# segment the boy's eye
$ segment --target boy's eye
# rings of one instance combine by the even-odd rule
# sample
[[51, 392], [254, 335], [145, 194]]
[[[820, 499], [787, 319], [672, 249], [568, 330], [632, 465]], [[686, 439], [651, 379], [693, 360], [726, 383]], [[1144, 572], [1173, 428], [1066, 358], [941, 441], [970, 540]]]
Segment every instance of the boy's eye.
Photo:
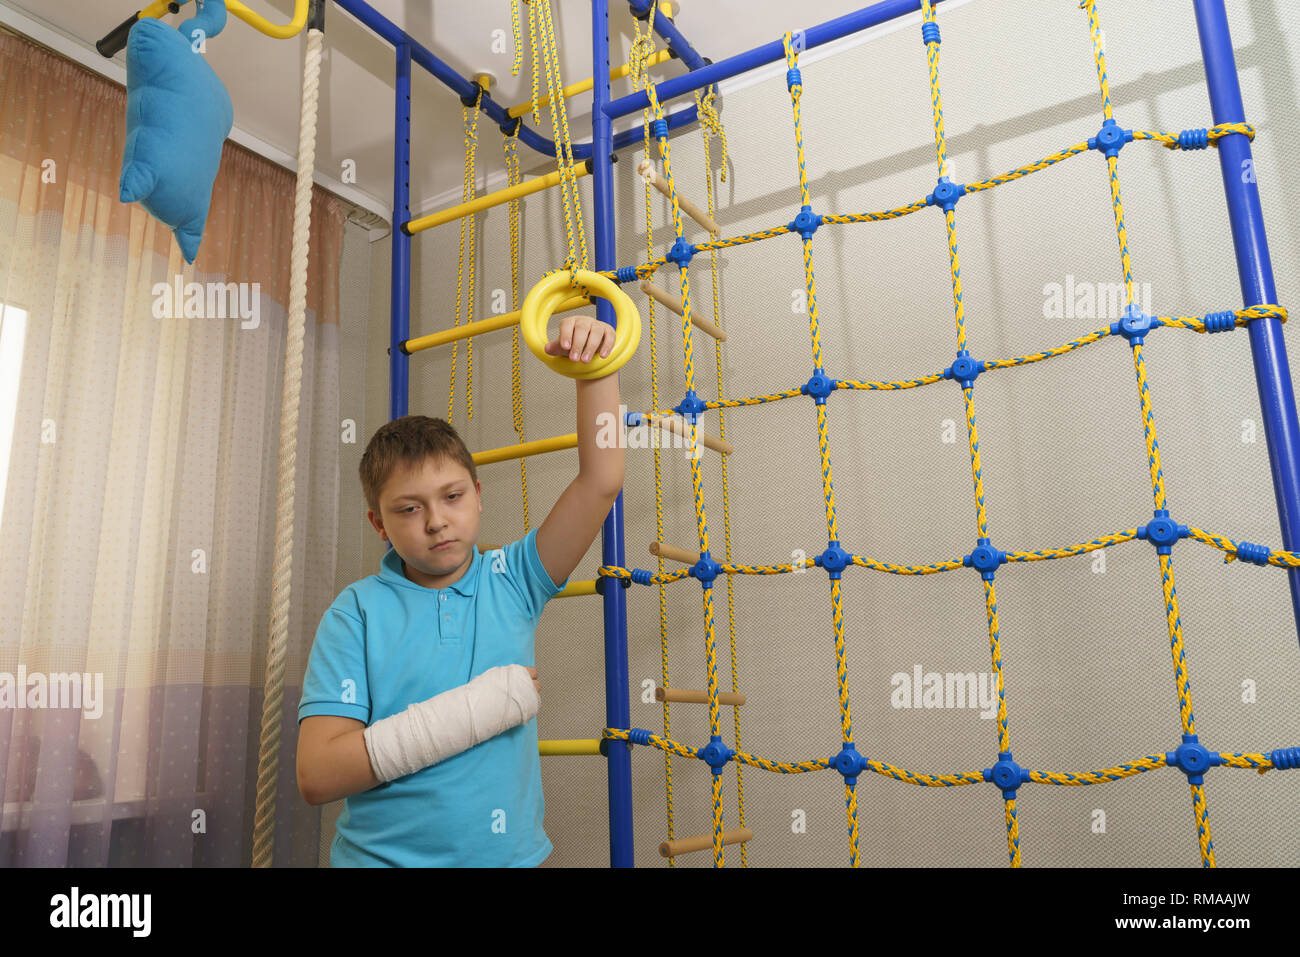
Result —
[[455, 493], [452, 495], [448, 497], [453, 500], [459, 498], [461, 495], [461, 493]]

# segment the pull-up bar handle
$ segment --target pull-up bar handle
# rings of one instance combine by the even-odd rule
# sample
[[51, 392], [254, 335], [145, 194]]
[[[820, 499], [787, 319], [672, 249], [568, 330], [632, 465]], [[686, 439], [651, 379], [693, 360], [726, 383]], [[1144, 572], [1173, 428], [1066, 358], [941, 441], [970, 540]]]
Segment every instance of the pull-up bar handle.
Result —
[[[272, 23], [250, 9], [239, 0], [226, 0], [227, 11], [264, 34], [279, 39], [292, 38], [301, 32], [308, 19], [309, 0], [295, 0], [294, 18], [287, 24], [281, 25]], [[126, 20], [96, 43], [96, 49], [104, 56], [110, 58], [125, 48], [131, 27], [142, 18], [161, 18], [170, 13], [177, 13], [189, 0], [156, 0]]]

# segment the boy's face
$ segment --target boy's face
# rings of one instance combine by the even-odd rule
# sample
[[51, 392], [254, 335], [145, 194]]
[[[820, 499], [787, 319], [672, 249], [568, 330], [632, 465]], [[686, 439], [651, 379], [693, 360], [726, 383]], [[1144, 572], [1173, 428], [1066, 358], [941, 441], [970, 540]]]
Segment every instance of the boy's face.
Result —
[[417, 467], [400, 468], [391, 474], [379, 495], [380, 515], [368, 510], [367, 517], [385, 541], [390, 541], [405, 564], [407, 579], [428, 588], [443, 588], [460, 578], [469, 567], [475, 553], [481, 513], [481, 483], [474, 483], [464, 466], [449, 459], [439, 461], [429, 456]]

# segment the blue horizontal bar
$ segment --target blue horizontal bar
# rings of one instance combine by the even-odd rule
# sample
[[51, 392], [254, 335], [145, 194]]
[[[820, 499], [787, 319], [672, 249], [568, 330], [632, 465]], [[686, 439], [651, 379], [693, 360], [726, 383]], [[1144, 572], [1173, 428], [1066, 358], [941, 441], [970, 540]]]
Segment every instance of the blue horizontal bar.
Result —
[[[474, 97], [480, 88], [476, 84], [460, 75], [447, 64], [362, 0], [334, 0], [334, 2], [395, 47], [403, 43], [409, 45], [412, 61], [425, 69], [460, 97]], [[519, 140], [527, 146], [546, 156], [557, 157], [556, 144], [519, 121]], [[484, 92], [479, 109], [500, 126], [511, 127], [517, 121], [509, 117], [505, 109]], [[696, 121], [696, 106], [667, 116], [670, 131]], [[613, 146], [616, 151], [641, 140], [641, 129], [632, 129], [613, 136]], [[574, 160], [584, 160], [592, 156], [592, 143], [573, 143]], [[697, 62], [704, 63], [684, 39], [679, 41]]]
[[[336, 4], [395, 47], [404, 43], [410, 47], [412, 61], [425, 69], [462, 99], [475, 98], [481, 87], [462, 76], [389, 20], [377, 12], [364, 0], [333, 0]], [[556, 144], [520, 123], [519, 140], [536, 151], [552, 157], [556, 156]], [[512, 127], [516, 121], [508, 116], [505, 108], [498, 104], [485, 91], [480, 102], [480, 110], [500, 126]], [[589, 144], [585, 155], [590, 156]], [[579, 148], [575, 145], [575, 159]]]
[[[778, 39], [748, 51], [691, 71], [687, 74], [664, 81], [656, 85], [655, 90], [661, 105], [672, 98], [785, 58], [784, 40]], [[803, 49], [810, 49], [921, 10], [921, 0], [883, 0], [873, 5], [803, 31]], [[649, 107], [648, 94], [643, 90], [609, 102], [604, 109], [612, 119], [628, 115]], [[936, 5], [942, 0], [934, 0]]]

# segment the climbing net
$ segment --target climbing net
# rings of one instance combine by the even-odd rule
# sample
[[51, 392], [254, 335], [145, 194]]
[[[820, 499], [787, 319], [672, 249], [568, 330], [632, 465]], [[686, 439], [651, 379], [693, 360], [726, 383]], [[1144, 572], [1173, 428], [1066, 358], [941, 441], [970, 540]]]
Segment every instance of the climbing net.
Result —
[[[851, 866], [859, 866], [857, 777], [867, 771], [917, 786], [943, 788], [991, 782], [1001, 793], [1010, 865], [1022, 865], [1016, 806], [1018, 788], [1027, 783], [1080, 787], [1122, 779], [1167, 766], [1179, 768], [1187, 777], [1203, 866], [1216, 866], [1203, 782], [1206, 771], [1217, 766], [1268, 770], [1300, 767], [1300, 748], [1280, 748], [1267, 753], [1212, 751], [1198, 741], [1173, 570], [1172, 548], [1185, 537], [1222, 550], [1225, 559], [1286, 568], [1300, 567], [1300, 553], [1275, 550], [1177, 523], [1168, 507], [1144, 353], [1145, 338], [1162, 327], [1218, 334], [1268, 316], [1286, 322], [1286, 309], [1272, 304], [1194, 316], [1149, 316], [1137, 306], [1118, 173], [1118, 154], [1129, 141], [1153, 141], [1175, 150], [1203, 149], [1230, 135], [1255, 136], [1249, 124], [1227, 124], [1175, 134], [1122, 128], [1114, 118], [1096, 0], [1081, 0], [1088, 18], [1102, 101], [1103, 123], [1097, 135], [1030, 164], [986, 180], [962, 184], [950, 180], [939, 81], [940, 32], [931, 0], [922, 0], [922, 39], [927, 50], [939, 178], [933, 192], [911, 204], [886, 211], [839, 215], [814, 213], [809, 192], [800, 111], [803, 82], [798, 68], [799, 44], [790, 32], [784, 39], [800, 180], [801, 208], [791, 223], [744, 235], [688, 244], [671, 166], [667, 123], [652, 84], [645, 85], [654, 119], [646, 124], [656, 140], [672, 202], [675, 241], [662, 257], [604, 273], [622, 283], [648, 278], [671, 262], [679, 268], [686, 388], [684, 400], [670, 410], [683, 418], [693, 447], [697, 437], [697, 419], [702, 413], [808, 395], [815, 401], [829, 542], [820, 556], [783, 565], [746, 565], [731, 561], [717, 562], [711, 555], [699, 457], [690, 460], [700, 553], [698, 562], [680, 570], [660, 572], [602, 565], [598, 575], [661, 587], [694, 576], [703, 586], [710, 743], [695, 749], [664, 735], [641, 729], [604, 728], [603, 736], [705, 761], [712, 773], [714, 865], [723, 866], [724, 842], [720, 777], [728, 761], [785, 774], [833, 769], [843, 775]], [[1137, 539], [1148, 540], [1157, 550], [1182, 727], [1179, 747], [1095, 771], [1071, 772], [1032, 770], [1013, 761], [1005, 697], [995, 585], [996, 569], [1005, 563], [1039, 561], [1078, 555]], [[981, 373], [1045, 361], [1113, 336], [1122, 336], [1130, 349], [1136, 375], [1154, 504], [1152, 521], [1083, 543], [1031, 551], [1001, 550], [993, 545], [987, 519], [973, 399], [973, 383]], [[972, 567], [982, 579], [997, 697], [998, 758], [991, 768], [942, 774], [919, 774], [858, 754], [853, 740], [840, 576], [851, 565], [899, 575], [925, 575]], [[956, 205], [965, 195], [990, 190], [1093, 149], [1105, 156], [1127, 301], [1121, 320], [1057, 347], [1007, 359], [977, 360], [968, 350], [956, 235]], [[965, 408], [978, 528], [975, 548], [965, 556], [924, 565], [900, 565], [849, 552], [841, 547], [833, 487], [826, 399], [839, 389], [893, 390], [919, 387], [950, 379], [960, 384]], [[721, 741], [713, 585], [719, 575], [787, 573], [815, 566], [825, 569], [830, 581], [841, 734], [840, 750], [830, 757], [794, 763], [779, 762], [742, 751], [737, 728], [734, 750]], [[811, 241], [820, 225], [877, 222], [909, 215], [932, 206], [944, 212], [958, 348], [951, 367], [916, 378], [890, 382], [835, 379], [824, 372]], [[784, 391], [738, 399], [701, 400], [695, 391], [689, 265], [694, 255], [793, 233], [801, 238], [814, 368], [808, 382]], [[655, 408], [639, 415], [659, 418], [670, 411]]]

